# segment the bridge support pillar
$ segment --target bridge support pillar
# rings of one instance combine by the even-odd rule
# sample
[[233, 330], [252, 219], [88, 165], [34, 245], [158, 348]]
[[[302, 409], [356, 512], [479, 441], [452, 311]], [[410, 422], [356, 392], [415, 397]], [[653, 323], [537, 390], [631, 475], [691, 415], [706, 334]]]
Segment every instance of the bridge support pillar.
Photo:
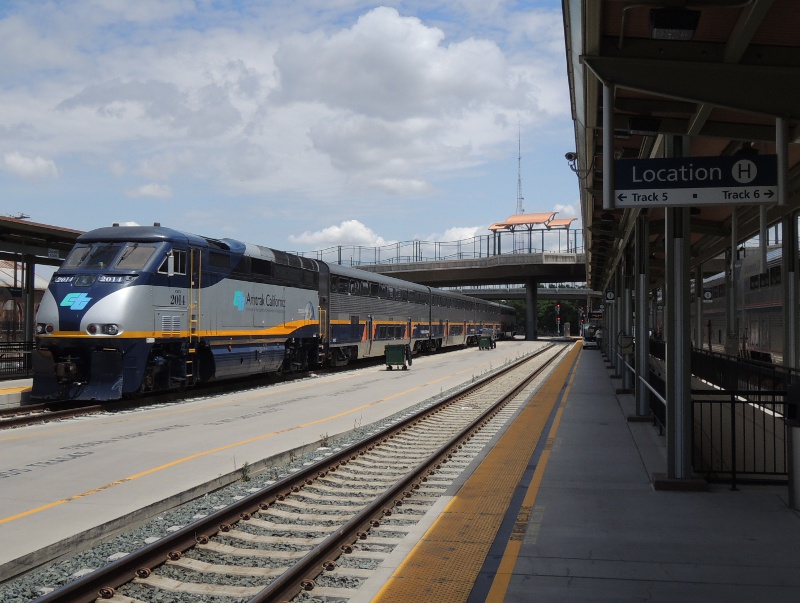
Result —
[[525, 283], [526, 295], [526, 334], [525, 339], [528, 341], [538, 340], [538, 328], [537, 324], [538, 308], [538, 283], [536, 279], [528, 278]]

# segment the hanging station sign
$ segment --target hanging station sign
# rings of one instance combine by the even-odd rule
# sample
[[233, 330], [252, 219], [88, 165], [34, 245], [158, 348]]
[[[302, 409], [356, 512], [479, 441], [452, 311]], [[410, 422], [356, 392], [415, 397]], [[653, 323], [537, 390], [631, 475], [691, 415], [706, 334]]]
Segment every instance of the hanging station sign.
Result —
[[620, 160], [615, 162], [615, 206], [620, 207], [647, 207], [777, 203], [777, 155], [754, 155], [753, 156], [689, 157], [637, 160]]

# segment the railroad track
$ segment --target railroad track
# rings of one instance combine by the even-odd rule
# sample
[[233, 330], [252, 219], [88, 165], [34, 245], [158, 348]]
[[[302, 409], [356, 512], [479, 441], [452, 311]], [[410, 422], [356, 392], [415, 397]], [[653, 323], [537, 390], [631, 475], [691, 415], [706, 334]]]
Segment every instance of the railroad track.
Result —
[[568, 347], [550, 345], [496, 373], [475, 382], [471, 387], [356, 444], [307, 467], [235, 503], [40, 598], [35, 603], [87, 603], [102, 599], [116, 603], [150, 602], [181, 603], [212, 596], [214, 601], [288, 601], [305, 592], [307, 596], [348, 598], [410, 530], [533, 391], [536, 378], [561, 357]]

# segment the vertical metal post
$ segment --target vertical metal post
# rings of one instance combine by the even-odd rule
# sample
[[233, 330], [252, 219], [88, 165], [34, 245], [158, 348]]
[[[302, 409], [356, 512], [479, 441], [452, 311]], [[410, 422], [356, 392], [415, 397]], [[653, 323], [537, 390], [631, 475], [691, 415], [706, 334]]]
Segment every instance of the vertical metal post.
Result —
[[781, 279], [784, 294], [783, 305], [784, 345], [783, 364], [790, 368], [798, 368], [800, 364], [800, 351], [798, 347], [800, 340], [798, 333], [798, 284], [797, 264], [798, 250], [798, 241], [797, 213], [791, 213], [782, 219], [783, 230], [782, 247]]
[[703, 350], [705, 342], [710, 344], [710, 338], [708, 342], [704, 341], [708, 335], [704, 322], [703, 315], [703, 276], [702, 265], [698, 265], [695, 271], [695, 314], [696, 318], [695, 331], [696, 348]]
[[667, 391], [667, 436], [668, 478], [685, 479], [691, 477], [691, 378], [688, 297], [686, 293], [689, 267], [688, 210], [683, 208], [667, 208], [666, 232], [667, 272], [671, 277], [666, 281], [665, 320]]
[[[632, 293], [631, 285], [633, 278], [633, 271], [632, 250], [628, 246], [623, 255], [623, 265], [624, 269], [623, 274], [622, 304], [621, 313], [622, 321], [621, 330], [622, 334], [627, 337], [632, 335], [633, 314], [632, 303]], [[633, 392], [633, 384], [632, 375], [626, 365], [631, 362], [631, 353], [626, 353], [622, 355], [621, 363], [622, 375], [622, 389], [627, 392]]]
[[759, 206], [759, 242], [760, 264], [760, 273], [765, 273], [767, 270], [767, 247], [768, 243], [767, 236], [767, 207], [763, 204]]
[[783, 206], [787, 204], [788, 198], [788, 128], [786, 119], [779, 116], [776, 120], [776, 144], [778, 183], [778, 205]]
[[635, 257], [636, 273], [635, 277], [636, 319], [636, 378], [634, 383], [636, 403], [636, 416], [645, 416], [649, 414], [649, 392], [641, 379], [648, 380], [649, 370], [648, 294], [647, 290], [649, 267], [649, 228], [648, 217], [642, 212], [637, 218], [635, 228]]
[[[671, 479], [687, 479], [691, 477], [691, 446], [692, 426], [691, 403], [691, 375], [690, 318], [688, 289], [690, 244], [689, 208], [669, 208], [665, 210], [666, 218], [665, 238], [666, 260], [666, 274], [671, 275], [666, 280], [665, 312], [667, 429], [667, 477]], [[670, 137], [666, 140], [668, 156], [676, 157], [682, 155], [681, 139]]]
[[737, 311], [735, 272], [735, 267], [737, 256], [738, 230], [738, 215], [737, 208], [733, 207], [731, 215], [731, 243], [729, 253], [729, 264], [727, 268], [726, 290], [727, 296], [727, 315], [726, 320], [728, 331], [725, 346], [725, 350], [726, 354], [734, 356], [738, 355], [738, 336]]
[[528, 278], [525, 283], [526, 297], [526, 333], [525, 337], [526, 341], [538, 340], [537, 310], [538, 300], [538, 282], [533, 278]]
[[615, 274], [615, 283], [614, 287], [615, 293], [614, 314], [614, 322], [612, 330], [608, 335], [611, 345], [612, 362], [615, 372], [615, 377], [621, 377], [624, 369], [620, 352], [619, 337], [623, 322], [622, 318], [623, 308], [624, 304], [622, 300], [623, 296], [623, 274], [622, 261], [617, 266]]
[[[790, 368], [800, 368], [800, 336], [798, 332], [798, 276], [797, 269], [798, 247], [798, 217], [795, 211], [782, 219], [782, 254], [781, 277], [784, 294], [783, 306], [784, 342], [783, 364]], [[785, 421], [786, 426], [789, 482], [789, 505], [792, 509], [800, 510], [800, 421], [798, 421], [798, 408], [794, 406]], [[787, 204], [788, 186], [788, 158], [786, 121], [779, 117], [776, 124], [776, 135], [778, 162], [778, 204], [783, 205]], [[787, 396], [787, 402], [800, 405], [799, 384], [793, 384], [788, 387], [791, 394]]]
[[613, 155], [614, 129], [613, 121], [614, 109], [614, 85], [603, 81], [603, 208], [607, 210], [614, 209], [614, 159]]
[[24, 337], [23, 341], [28, 342], [32, 342], [34, 337], [35, 283], [35, 260], [33, 256], [25, 255], [23, 258], [24, 272], [23, 285], [24, 305], [23, 328]]

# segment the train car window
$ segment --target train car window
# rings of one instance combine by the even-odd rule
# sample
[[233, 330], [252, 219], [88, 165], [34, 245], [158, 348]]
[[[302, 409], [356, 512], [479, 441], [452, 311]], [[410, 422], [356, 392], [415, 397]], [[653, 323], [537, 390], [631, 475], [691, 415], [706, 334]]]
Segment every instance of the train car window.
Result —
[[770, 285], [781, 285], [781, 266], [774, 266], [769, 269], [770, 281]]
[[338, 292], [344, 294], [348, 293], [349, 287], [349, 279], [340, 277], [339, 280]]
[[387, 299], [392, 300], [394, 300], [395, 291], [394, 287], [387, 287]]
[[750, 277], [749, 286], [750, 290], [758, 289], [759, 287], [759, 275], [755, 275]]
[[370, 283], [370, 295], [373, 297], [378, 297], [379, 295], [379, 285], [376, 283]]
[[230, 269], [230, 255], [217, 252], [211, 251], [209, 253], [209, 262], [212, 267], [223, 268]]
[[88, 254], [91, 248], [88, 246], [76, 246], [71, 250], [61, 266], [62, 269], [70, 269], [75, 268], [82, 263]]
[[361, 296], [369, 296], [370, 294], [370, 285], [368, 281], [361, 281], [360, 292], [359, 292]]
[[407, 302], [409, 293], [408, 290], [402, 290], [401, 293], [401, 297], [402, 301]]
[[82, 267], [89, 269], [106, 269], [113, 265], [114, 261], [124, 246], [121, 244], [102, 244], [94, 246], [84, 266]]
[[[187, 252], [183, 250], [172, 250], [173, 263], [174, 274], [186, 275], [187, 259]], [[168, 264], [169, 256], [164, 258], [164, 259], [158, 269], [158, 273], [163, 274], [168, 274]], [[121, 259], [118, 265], [119, 268], [122, 261]]]
[[358, 295], [360, 285], [360, 281], [356, 280], [351, 280], [349, 284], [349, 293], [352, 295]]
[[383, 299], [386, 299], [387, 295], [387, 289], [386, 285], [380, 285], [379, 293], [379, 297]]
[[769, 284], [769, 274], [770, 273], [766, 272], [760, 275], [760, 287], [767, 287]]

